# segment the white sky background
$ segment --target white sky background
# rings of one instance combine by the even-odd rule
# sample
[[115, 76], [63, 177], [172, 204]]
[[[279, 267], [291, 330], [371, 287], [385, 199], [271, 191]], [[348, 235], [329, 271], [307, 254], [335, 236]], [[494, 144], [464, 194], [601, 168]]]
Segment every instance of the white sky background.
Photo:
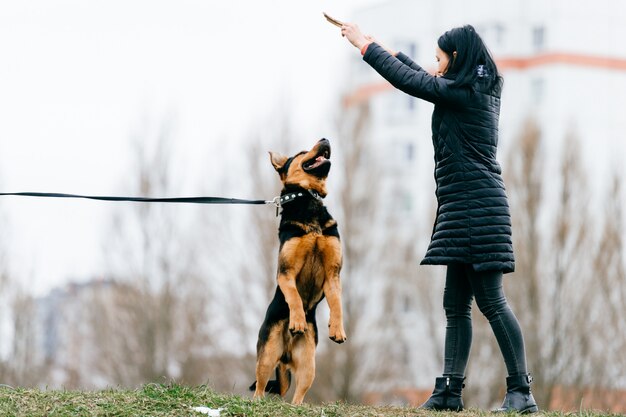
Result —
[[[132, 157], [131, 135], [144, 132], [143, 124], [158, 125], [164, 117], [172, 120], [176, 159], [185, 169], [182, 177], [194, 179], [182, 185], [179, 195], [197, 195], [208, 159], [218, 158], [221, 147], [244, 141], [252, 126], [259, 126], [280, 106], [288, 105], [300, 132], [311, 132], [301, 143], [308, 146], [334, 129], [329, 111], [335, 104], [349, 46], [336, 29], [323, 19], [322, 10], [346, 19], [354, 8], [372, 4], [375, 0], [306, 1], [110, 0], [32, 0], [22, 1], [0, 0], [0, 190], [5, 192], [34, 191], [105, 195], [125, 195], [130, 185], [125, 185]], [[111, 203], [75, 200], [51, 200], [4, 197], [0, 200], [0, 212], [4, 217], [2, 239], [10, 257], [11, 269], [29, 290], [39, 294], [68, 279], [87, 279], [100, 271], [103, 234], [112, 209]], [[233, 195], [242, 198], [266, 198], [262, 196]]]

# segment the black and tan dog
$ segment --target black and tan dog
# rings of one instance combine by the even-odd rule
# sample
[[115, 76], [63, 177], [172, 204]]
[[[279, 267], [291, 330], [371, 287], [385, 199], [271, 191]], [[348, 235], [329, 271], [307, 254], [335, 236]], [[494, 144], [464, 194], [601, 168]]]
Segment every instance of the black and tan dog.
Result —
[[[271, 163], [279, 174], [283, 185], [280, 199], [282, 210], [279, 232], [280, 247], [278, 259], [277, 288], [259, 332], [257, 347], [256, 382], [249, 388], [255, 391], [254, 398], [263, 397], [266, 391], [285, 395], [290, 385], [292, 370], [295, 377], [295, 391], [292, 404], [301, 404], [315, 377], [315, 350], [318, 339], [315, 313], [318, 303], [326, 296], [330, 310], [329, 338], [338, 343], [346, 341], [342, 315], [340, 274], [342, 255], [337, 224], [321, 201], [327, 194], [325, 182], [331, 165], [329, 159], [331, 151], [329, 141], [323, 138], [309, 152], [303, 151], [290, 158], [270, 151]], [[276, 380], [269, 381], [270, 376], [276, 369]]]

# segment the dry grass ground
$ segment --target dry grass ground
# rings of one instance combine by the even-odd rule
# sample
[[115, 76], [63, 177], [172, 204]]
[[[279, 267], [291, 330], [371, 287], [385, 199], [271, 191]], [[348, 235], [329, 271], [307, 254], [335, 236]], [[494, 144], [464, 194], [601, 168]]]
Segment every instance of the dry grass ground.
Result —
[[[479, 410], [467, 410], [461, 413], [425, 412], [414, 408], [392, 407], [375, 407], [338, 403], [319, 405], [307, 405], [295, 407], [276, 397], [269, 397], [260, 401], [254, 401], [248, 397], [220, 394], [205, 386], [190, 387], [173, 384], [169, 385], [150, 384], [136, 390], [113, 389], [95, 392], [46, 390], [0, 387], [0, 416], [6, 417], [21, 416], [71, 417], [86, 416], [118, 416], [122, 417], [142, 416], [202, 416], [203, 414], [192, 411], [192, 407], [208, 407], [214, 409], [221, 409], [220, 417], [247, 417], [255, 416], [264, 417], [304, 416], [313, 417], [368, 417], [451, 416], [459, 417], [494, 416], [491, 412]], [[609, 415], [598, 412], [582, 411], [578, 413], [542, 412], [534, 415], [552, 417], [570, 416], [593, 417]]]

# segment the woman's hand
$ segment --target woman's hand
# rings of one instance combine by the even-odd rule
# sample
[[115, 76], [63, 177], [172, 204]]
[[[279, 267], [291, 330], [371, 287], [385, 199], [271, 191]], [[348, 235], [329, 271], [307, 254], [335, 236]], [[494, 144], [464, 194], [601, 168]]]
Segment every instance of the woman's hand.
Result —
[[359, 49], [363, 48], [365, 45], [371, 42], [367, 38], [359, 29], [358, 25], [351, 23], [344, 23], [341, 29], [342, 36], [345, 36], [350, 43]]
[[344, 23], [341, 30], [342, 36], [344, 36], [356, 47], [361, 50], [365, 45], [371, 43], [375, 42], [386, 50], [389, 54], [396, 56], [398, 52], [389, 48], [382, 44], [377, 40], [373, 37], [369, 35], [364, 35], [359, 29], [358, 25], [351, 23]]

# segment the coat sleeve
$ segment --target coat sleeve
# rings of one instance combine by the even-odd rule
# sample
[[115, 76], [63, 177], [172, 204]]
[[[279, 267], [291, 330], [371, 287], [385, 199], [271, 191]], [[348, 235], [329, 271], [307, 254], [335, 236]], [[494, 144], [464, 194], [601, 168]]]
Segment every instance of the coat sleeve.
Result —
[[374, 42], [368, 47], [362, 59], [367, 63], [396, 88], [410, 95], [436, 104], [463, 105], [469, 98], [470, 90], [463, 88], [451, 87], [452, 80], [431, 75], [405, 55], [399, 53], [397, 58], [390, 54], [383, 48]]
[[396, 56], [396, 58], [404, 64], [408, 66], [412, 69], [418, 71], [426, 71], [416, 63], [408, 56], [402, 52], [398, 52]]

